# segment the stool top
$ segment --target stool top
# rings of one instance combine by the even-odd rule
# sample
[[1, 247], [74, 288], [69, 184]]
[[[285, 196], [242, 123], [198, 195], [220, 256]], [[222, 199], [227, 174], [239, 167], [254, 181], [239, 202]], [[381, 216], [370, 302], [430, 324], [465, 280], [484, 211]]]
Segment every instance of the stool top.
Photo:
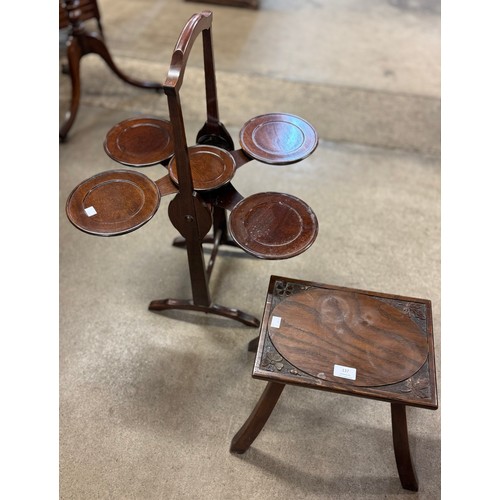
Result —
[[426, 300], [378, 293], [272, 276], [262, 322], [257, 355], [254, 368], [254, 377], [278, 382], [302, 385], [355, 395], [431, 408], [437, 408], [434, 352], [432, 332], [431, 303]]

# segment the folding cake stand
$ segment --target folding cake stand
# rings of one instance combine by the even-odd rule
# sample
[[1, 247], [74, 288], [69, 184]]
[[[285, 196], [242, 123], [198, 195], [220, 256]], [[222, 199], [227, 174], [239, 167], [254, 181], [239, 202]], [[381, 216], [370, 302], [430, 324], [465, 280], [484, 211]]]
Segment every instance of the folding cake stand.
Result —
[[[175, 195], [168, 207], [170, 221], [180, 234], [173, 244], [187, 249], [192, 299], [186, 300], [169, 298], [151, 301], [149, 310], [185, 309], [221, 315], [255, 327], [259, 326], [258, 319], [237, 309], [229, 308], [213, 303], [209, 289], [209, 281], [220, 244], [238, 246], [255, 257], [265, 259], [286, 259], [300, 254], [312, 245], [318, 233], [318, 221], [310, 207], [296, 196], [275, 192], [261, 192], [245, 198], [234, 188], [231, 182], [238, 168], [255, 159], [268, 164], [283, 165], [295, 163], [309, 156], [318, 146], [318, 135], [309, 123], [296, 116], [283, 113], [266, 114], [250, 119], [240, 131], [241, 149], [236, 150], [230, 135], [219, 119], [211, 30], [213, 13], [205, 11], [192, 16], [183, 29], [176, 44], [163, 88], [168, 100], [170, 121], [147, 117], [133, 118], [118, 123], [107, 134], [104, 144], [105, 152], [116, 161], [129, 167], [144, 167], [161, 163], [169, 172], [155, 182], [136, 170], [119, 169], [103, 172], [84, 181], [74, 189], [67, 200], [66, 211], [70, 222], [85, 233], [101, 236], [121, 235], [138, 229], [156, 215], [162, 196]], [[189, 54], [195, 40], [201, 32], [203, 41], [204, 66], [207, 120], [196, 136], [196, 145], [188, 148], [179, 93]], [[209, 261], [205, 266], [203, 243], [214, 244]], [[255, 339], [248, 348], [255, 349], [259, 339]], [[207, 235], [212, 227], [213, 235]]]

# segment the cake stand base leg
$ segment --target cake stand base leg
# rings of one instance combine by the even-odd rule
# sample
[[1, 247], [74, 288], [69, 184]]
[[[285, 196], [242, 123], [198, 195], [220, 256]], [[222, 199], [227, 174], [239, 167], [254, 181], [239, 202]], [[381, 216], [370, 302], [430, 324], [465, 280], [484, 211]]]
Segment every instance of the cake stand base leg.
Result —
[[260, 321], [256, 318], [248, 314], [236, 309], [214, 304], [207, 306], [195, 304], [192, 300], [170, 299], [163, 299], [159, 300], [155, 300], [151, 302], [148, 309], [152, 311], [160, 311], [173, 309], [198, 311], [210, 314], [214, 314], [226, 317], [240, 322], [248, 326], [255, 327], [259, 327]]

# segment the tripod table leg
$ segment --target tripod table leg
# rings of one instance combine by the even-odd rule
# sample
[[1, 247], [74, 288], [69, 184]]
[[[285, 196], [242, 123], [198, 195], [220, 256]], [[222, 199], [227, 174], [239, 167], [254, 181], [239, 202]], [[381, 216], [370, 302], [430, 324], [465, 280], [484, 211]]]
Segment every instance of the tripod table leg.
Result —
[[80, 61], [83, 55], [77, 39], [72, 37], [68, 42], [67, 48], [68, 66], [68, 70], [71, 80], [72, 94], [70, 108], [66, 113], [64, 124], [60, 127], [59, 136], [60, 140], [63, 141], [66, 137], [75, 120], [79, 106], [80, 96]]
[[272, 382], [268, 382], [264, 391], [251, 414], [243, 425], [233, 438], [230, 447], [230, 451], [241, 454], [248, 450], [248, 449], [260, 433], [272, 412], [286, 384]]
[[393, 440], [395, 456], [400, 480], [403, 488], [413, 491], [418, 491], [418, 484], [417, 479], [412, 462], [408, 437], [406, 413], [406, 405], [397, 403], [391, 403], [391, 413]]
[[105, 61], [108, 66], [120, 79], [129, 84], [136, 87], [148, 89], [153, 89], [159, 91], [163, 89], [162, 84], [154, 82], [140, 81], [130, 77], [127, 75], [117, 67], [106, 45], [100, 38], [90, 33], [86, 33], [83, 37], [85, 37], [85, 44], [88, 48], [88, 52], [98, 54]]

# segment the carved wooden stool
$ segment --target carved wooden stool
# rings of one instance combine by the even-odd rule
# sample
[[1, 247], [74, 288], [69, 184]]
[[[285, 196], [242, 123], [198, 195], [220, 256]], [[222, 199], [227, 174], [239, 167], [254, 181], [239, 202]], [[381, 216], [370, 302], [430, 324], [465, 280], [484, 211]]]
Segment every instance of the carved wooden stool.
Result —
[[418, 491], [418, 485], [410, 454], [406, 416], [406, 405], [430, 409], [438, 408], [431, 304], [429, 300], [398, 296], [333, 286], [271, 275], [261, 327], [253, 373], [254, 378], [266, 380], [268, 384], [253, 411], [231, 442], [230, 452], [244, 453], [260, 433], [276, 404], [286, 384], [291, 384], [349, 395], [381, 400], [391, 403], [393, 443], [399, 476], [403, 488]]

